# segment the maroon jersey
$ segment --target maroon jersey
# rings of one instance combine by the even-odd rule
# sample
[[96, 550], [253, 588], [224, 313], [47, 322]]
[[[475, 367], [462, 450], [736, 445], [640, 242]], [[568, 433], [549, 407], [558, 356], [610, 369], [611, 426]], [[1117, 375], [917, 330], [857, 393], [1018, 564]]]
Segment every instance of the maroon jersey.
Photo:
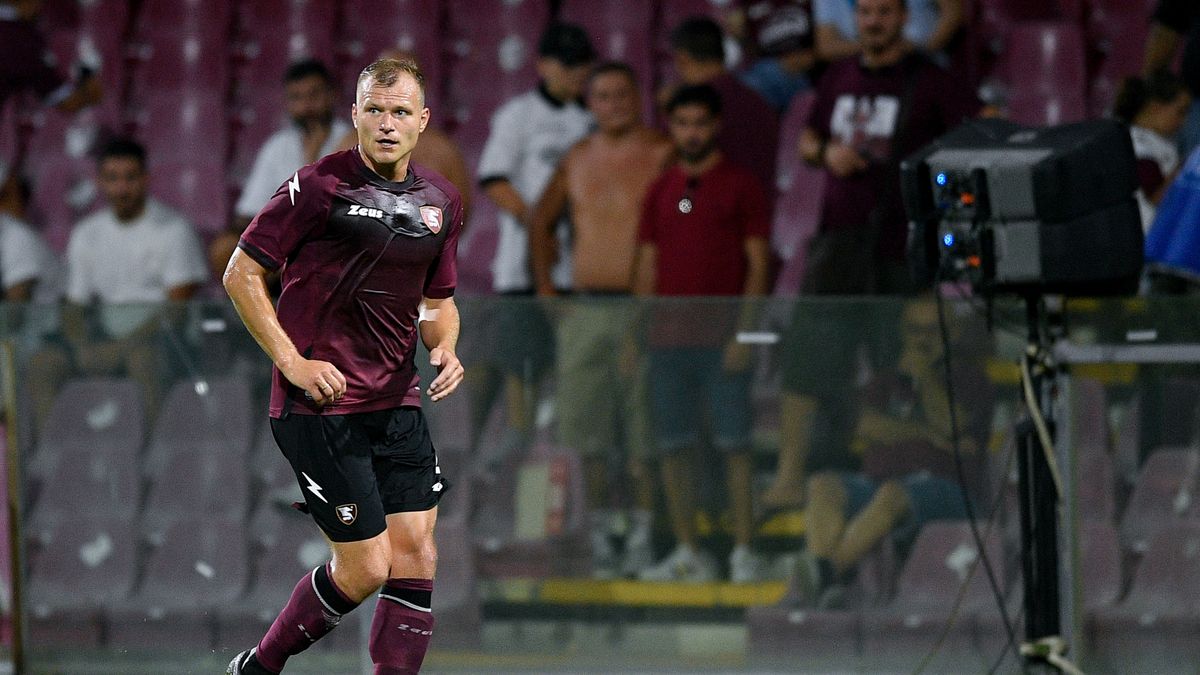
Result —
[[[890, 260], [903, 260], [907, 228], [899, 187], [899, 159], [908, 156], [978, 112], [980, 103], [969, 88], [924, 56], [913, 52], [897, 64], [874, 69], [865, 67], [859, 57], [850, 57], [832, 64], [820, 81], [807, 125], [822, 137], [853, 146], [870, 164], [866, 170], [840, 178], [827, 173], [820, 222], [821, 232], [847, 228], [862, 228], [870, 222], [872, 212], [880, 208], [879, 252]], [[910, 85], [912, 89], [906, 128], [895, 148], [905, 92]]]
[[271, 417], [281, 417], [285, 410], [303, 414], [341, 414], [365, 412], [406, 405], [420, 405], [421, 392], [414, 361], [419, 305], [423, 298], [450, 298], [456, 285], [456, 250], [463, 217], [460, 194], [445, 178], [427, 168], [411, 164], [404, 182], [388, 182], [366, 167], [356, 149], [332, 154], [300, 170], [295, 177], [282, 185], [241, 237], [239, 248], [269, 270], [283, 267], [278, 321], [304, 357], [332, 362], [346, 377], [346, 395], [335, 404], [318, 407], [275, 369], [270, 406]]

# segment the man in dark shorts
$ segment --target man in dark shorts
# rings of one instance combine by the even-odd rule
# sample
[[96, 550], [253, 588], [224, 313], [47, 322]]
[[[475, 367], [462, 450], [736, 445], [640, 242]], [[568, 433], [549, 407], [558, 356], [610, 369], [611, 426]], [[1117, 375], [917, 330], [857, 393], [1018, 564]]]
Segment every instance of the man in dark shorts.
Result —
[[[281, 187], [245, 231], [224, 275], [224, 285], [250, 332], [275, 363], [270, 410], [275, 439], [292, 466], [312, 516], [330, 541], [333, 560], [300, 579], [289, 601], [259, 644], [233, 658], [227, 673], [278, 673], [288, 658], [307, 648], [382, 584], [368, 648], [378, 674], [418, 673], [432, 633], [431, 593], [437, 557], [433, 534], [439, 500], [447, 488], [420, 409], [421, 391], [414, 361], [418, 332], [439, 372], [426, 392], [435, 403], [456, 391], [464, 372], [455, 352], [460, 318], [452, 296], [456, 282], [456, 249], [462, 222], [461, 196], [444, 177], [410, 162], [411, 153], [428, 121], [422, 71], [411, 61], [383, 59], [361, 71], [352, 115], [360, 144], [305, 167]], [[283, 266], [282, 289], [276, 312], [267, 293], [264, 275]]]

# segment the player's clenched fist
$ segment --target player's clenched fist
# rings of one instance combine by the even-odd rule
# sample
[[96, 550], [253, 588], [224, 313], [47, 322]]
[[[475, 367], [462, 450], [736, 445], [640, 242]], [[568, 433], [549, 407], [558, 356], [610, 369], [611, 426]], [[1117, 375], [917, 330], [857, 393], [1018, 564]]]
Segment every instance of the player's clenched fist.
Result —
[[280, 370], [288, 381], [305, 391], [308, 397], [320, 406], [339, 401], [346, 391], [346, 380], [342, 373], [330, 362], [302, 358]]

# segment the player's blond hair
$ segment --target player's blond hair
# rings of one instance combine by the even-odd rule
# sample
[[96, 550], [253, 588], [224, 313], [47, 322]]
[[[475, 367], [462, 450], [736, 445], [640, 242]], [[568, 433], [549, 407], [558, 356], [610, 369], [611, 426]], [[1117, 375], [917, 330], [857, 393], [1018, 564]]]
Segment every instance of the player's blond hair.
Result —
[[380, 58], [363, 69], [358, 78], [358, 92], [362, 91], [365, 83], [369, 80], [375, 86], [390, 87], [396, 83], [401, 75], [408, 74], [417, 82], [422, 96], [422, 106], [425, 101], [425, 77], [416, 61], [411, 58]]

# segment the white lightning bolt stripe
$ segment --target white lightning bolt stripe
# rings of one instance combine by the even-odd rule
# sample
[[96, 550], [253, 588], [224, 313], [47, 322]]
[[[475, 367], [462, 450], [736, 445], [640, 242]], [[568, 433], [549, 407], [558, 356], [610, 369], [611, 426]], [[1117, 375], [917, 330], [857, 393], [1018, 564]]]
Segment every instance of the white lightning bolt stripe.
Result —
[[295, 206], [295, 194], [300, 192], [300, 183], [298, 177], [298, 171], [292, 179], [288, 181], [289, 198], [292, 206]]
[[307, 489], [324, 502], [328, 504], [328, 500], [323, 496], [322, 492], [323, 488], [316, 483], [313, 479], [304, 472], [300, 473], [307, 481], [309, 485], [308, 485]]

